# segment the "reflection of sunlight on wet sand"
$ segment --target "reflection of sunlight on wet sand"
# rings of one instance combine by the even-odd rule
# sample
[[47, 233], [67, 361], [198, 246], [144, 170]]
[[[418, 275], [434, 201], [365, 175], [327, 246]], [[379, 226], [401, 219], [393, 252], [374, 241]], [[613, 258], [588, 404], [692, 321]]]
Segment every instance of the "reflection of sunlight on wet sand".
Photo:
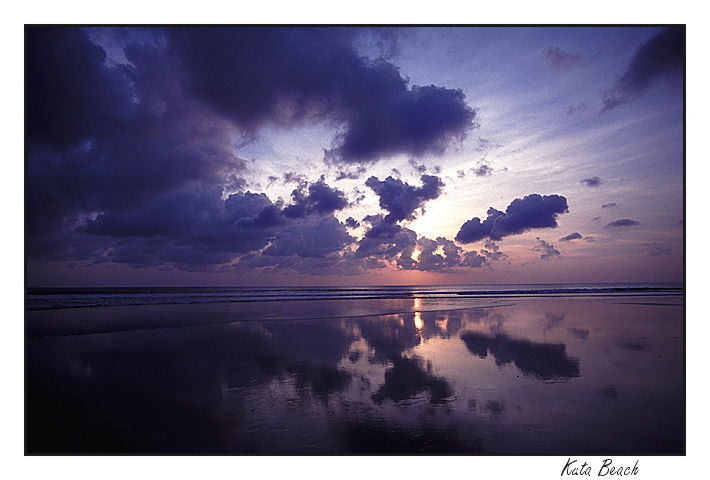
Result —
[[423, 321], [422, 321], [420, 309], [421, 309], [421, 299], [419, 298], [415, 298], [414, 301], [414, 305], [413, 307], [415, 311], [414, 316], [414, 323], [417, 330], [421, 330], [423, 327]]

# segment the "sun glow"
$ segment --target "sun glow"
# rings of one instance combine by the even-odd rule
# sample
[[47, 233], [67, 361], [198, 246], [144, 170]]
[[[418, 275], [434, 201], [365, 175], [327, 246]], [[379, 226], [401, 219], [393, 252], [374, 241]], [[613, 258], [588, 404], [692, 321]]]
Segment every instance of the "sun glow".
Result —
[[423, 322], [421, 317], [421, 313], [419, 312], [415, 312], [414, 321], [415, 326], [417, 330], [421, 330], [423, 326]]
[[414, 250], [411, 255], [411, 259], [416, 262], [418, 262], [418, 260], [422, 252], [421, 250], [417, 248], [417, 249]]
[[423, 328], [423, 321], [421, 317], [421, 312], [419, 311], [421, 307], [421, 301], [419, 298], [415, 298], [414, 301], [414, 311], [415, 309], [414, 318], [415, 329], [420, 330]]

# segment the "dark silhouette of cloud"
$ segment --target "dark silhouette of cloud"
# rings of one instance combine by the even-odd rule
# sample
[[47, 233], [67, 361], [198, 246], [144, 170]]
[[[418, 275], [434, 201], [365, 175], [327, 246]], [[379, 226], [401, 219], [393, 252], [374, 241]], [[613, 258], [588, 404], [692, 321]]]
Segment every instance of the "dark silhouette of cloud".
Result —
[[639, 222], [631, 219], [620, 219], [611, 222], [606, 225], [605, 228], [612, 228], [623, 227], [634, 226], [639, 225]]
[[439, 177], [430, 175], [421, 175], [422, 187], [416, 187], [390, 176], [382, 181], [375, 177], [370, 177], [366, 183], [380, 198], [379, 206], [388, 211], [387, 215], [380, 214], [365, 217], [363, 221], [369, 225], [355, 252], [355, 258], [376, 257], [387, 260], [396, 258], [396, 265], [403, 270], [413, 270], [447, 272], [454, 268], [463, 266], [477, 268], [487, 264], [487, 259], [472, 252], [466, 253], [452, 241], [440, 236], [434, 240], [424, 237], [418, 238], [416, 232], [398, 224], [398, 222], [415, 219], [419, 210], [423, 208], [426, 202], [439, 197], [444, 186]]
[[349, 204], [343, 192], [329, 187], [325, 182], [323, 175], [317, 182], [308, 185], [306, 194], [306, 188], [297, 189], [292, 192], [292, 203], [284, 208], [283, 212], [286, 217], [291, 218], [300, 218], [314, 214], [327, 214], [346, 208]]
[[496, 365], [504, 365], [512, 362], [517, 368], [525, 374], [541, 379], [572, 378], [579, 376], [579, 360], [567, 356], [565, 344], [539, 343], [526, 340], [513, 339], [504, 334], [498, 334], [492, 337], [478, 332], [461, 333], [460, 337], [470, 352], [481, 358], [486, 358], [489, 352], [494, 356]]
[[553, 47], [549, 47], [544, 53], [545, 57], [549, 62], [552, 69], [565, 70], [581, 62], [582, 58], [580, 55], [563, 51], [558, 45]]
[[269, 246], [263, 251], [263, 255], [279, 257], [293, 255], [305, 258], [324, 258], [331, 254], [339, 252], [347, 245], [356, 240], [347, 233], [345, 225], [340, 222], [333, 216], [320, 219], [300, 222], [283, 229], [279, 229]]
[[[386, 59], [369, 60], [356, 52], [358, 35], [392, 37], [386, 29], [312, 28], [169, 28], [105, 29], [89, 38], [81, 27], [30, 27], [27, 31], [27, 177], [26, 218], [28, 258], [114, 263], [168, 269], [229, 271], [237, 265], [295, 269], [354, 272], [382, 266], [378, 259], [356, 258], [346, 248], [353, 240], [332, 214], [351, 205], [343, 192], [326, 184], [324, 177], [312, 183], [300, 172], [286, 172], [282, 184], [296, 184], [289, 201], [273, 201], [265, 195], [247, 192], [244, 175], [249, 162], [234, 155], [235, 142], [250, 142], [263, 126], [290, 127], [317, 123], [335, 126], [340, 132], [327, 154], [332, 161], [369, 162], [390, 155], [440, 153], [474, 127], [475, 110], [467, 105], [462, 92], [433, 85], [413, 87]], [[423, 175], [421, 188], [390, 178], [381, 182], [373, 177], [368, 182], [388, 212], [380, 228], [371, 227], [370, 238], [399, 237], [399, 252], [417, 235], [395, 223], [413, 219], [428, 200], [439, 197], [443, 184], [437, 176]], [[341, 165], [337, 178], [358, 178], [365, 170], [363, 165]], [[438, 269], [433, 252], [421, 266]], [[96, 39], [111, 40], [105, 48], [92, 42]], [[269, 186], [280, 180], [273, 175], [268, 178]], [[379, 42], [383, 49], [391, 40]]]
[[366, 181], [366, 185], [372, 189], [380, 198], [380, 206], [389, 212], [382, 221], [389, 225], [404, 220], [413, 220], [416, 216], [416, 211], [424, 206], [425, 202], [439, 197], [444, 185], [439, 177], [430, 175], [421, 175], [422, 187], [415, 187], [390, 176], [382, 181], [373, 176]]
[[623, 104], [644, 94], [663, 79], [674, 80], [682, 77], [685, 51], [685, 27], [666, 27], [639, 48], [630, 61], [626, 71], [619, 78], [611, 89], [604, 92], [602, 112], [609, 111]]
[[92, 44], [80, 29], [56, 27], [29, 27], [26, 33], [26, 87], [27, 91], [26, 120], [28, 140], [44, 143], [55, 148], [64, 148], [78, 145], [91, 136], [100, 134], [112, 126], [119, 126], [132, 114], [131, 95], [125, 72], [119, 69], [104, 68], [105, 53], [103, 49]]
[[615, 202], [611, 202], [611, 203], [604, 204], [603, 203], [602, 208], [610, 208], [617, 207], [619, 204]]
[[545, 260], [552, 258], [561, 258], [561, 253], [553, 247], [554, 246], [543, 240], [538, 237], [538, 244], [533, 247], [532, 250], [533, 251], [541, 253], [540, 259]]
[[583, 238], [581, 234], [577, 232], [575, 232], [560, 238], [559, 237], [559, 241], [570, 241]]
[[558, 225], [556, 219], [559, 214], [569, 211], [566, 198], [558, 195], [551, 195], [543, 196], [536, 194], [532, 194], [520, 199], [516, 199], [507, 207], [505, 213], [492, 207], [487, 212], [487, 217], [483, 222], [477, 217], [465, 222], [460, 229], [455, 240], [460, 243], [472, 243], [487, 238], [498, 241], [506, 236], [520, 234], [531, 229], [546, 228], [554, 228]]
[[265, 124], [290, 126], [313, 122], [329, 122], [344, 129], [326, 155], [330, 161], [369, 162], [400, 153], [418, 156], [428, 153], [441, 154], [455, 139], [462, 139], [474, 125], [475, 110], [467, 105], [462, 91], [435, 86], [410, 86], [395, 66], [383, 59], [369, 60], [359, 55], [353, 45], [359, 30], [343, 28], [297, 28], [227, 27], [223, 28], [169, 28], [164, 30], [171, 41], [172, 51], [180, 58], [189, 79], [188, 91], [249, 131], [256, 131]]
[[579, 182], [583, 184], [590, 187], [598, 187], [602, 182], [602, 180], [598, 177], [594, 176], [594, 177], [584, 179]]

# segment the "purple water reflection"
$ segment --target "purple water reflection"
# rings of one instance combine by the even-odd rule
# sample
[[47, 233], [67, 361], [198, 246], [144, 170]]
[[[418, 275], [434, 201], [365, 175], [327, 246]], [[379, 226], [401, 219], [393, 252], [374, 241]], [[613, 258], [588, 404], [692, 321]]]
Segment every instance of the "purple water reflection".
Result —
[[[110, 453], [400, 453], [621, 454], [682, 453], [684, 448], [683, 313], [679, 299], [663, 298], [663, 304], [631, 304], [621, 298], [524, 300], [495, 307], [314, 320], [275, 320], [27, 339], [27, 453], [97, 452]], [[204, 305], [195, 324], [209, 323], [211, 305]], [[123, 307], [121, 315], [136, 315], [142, 307]], [[88, 308], [74, 314], [90, 316], [93, 309]]]

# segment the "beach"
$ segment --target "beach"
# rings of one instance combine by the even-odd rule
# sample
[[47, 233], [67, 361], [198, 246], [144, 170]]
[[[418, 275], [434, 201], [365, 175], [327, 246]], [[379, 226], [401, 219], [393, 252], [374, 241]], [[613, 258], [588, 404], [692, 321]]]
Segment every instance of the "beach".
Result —
[[498, 295], [480, 289], [475, 294], [460, 288], [453, 290], [401, 290], [390, 296], [366, 291], [322, 293], [267, 292], [269, 298], [249, 296], [222, 302], [207, 298], [177, 303], [183, 292], [155, 302], [156, 293], [120, 302], [109, 294], [90, 292], [98, 307], [85, 300], [80, 308], [51, 308], [47, 295], [58, 303], [58, 292], [40, 293], [29, 299], [26, 315], [26, 453], [251, 454], [413, 454], [417, 453], [601, 455], [683, 454], [685, 446], [684, 333], [684, 297], [675, 290], [619, 290], [539, 289], [528, 293], [513, 289]]

